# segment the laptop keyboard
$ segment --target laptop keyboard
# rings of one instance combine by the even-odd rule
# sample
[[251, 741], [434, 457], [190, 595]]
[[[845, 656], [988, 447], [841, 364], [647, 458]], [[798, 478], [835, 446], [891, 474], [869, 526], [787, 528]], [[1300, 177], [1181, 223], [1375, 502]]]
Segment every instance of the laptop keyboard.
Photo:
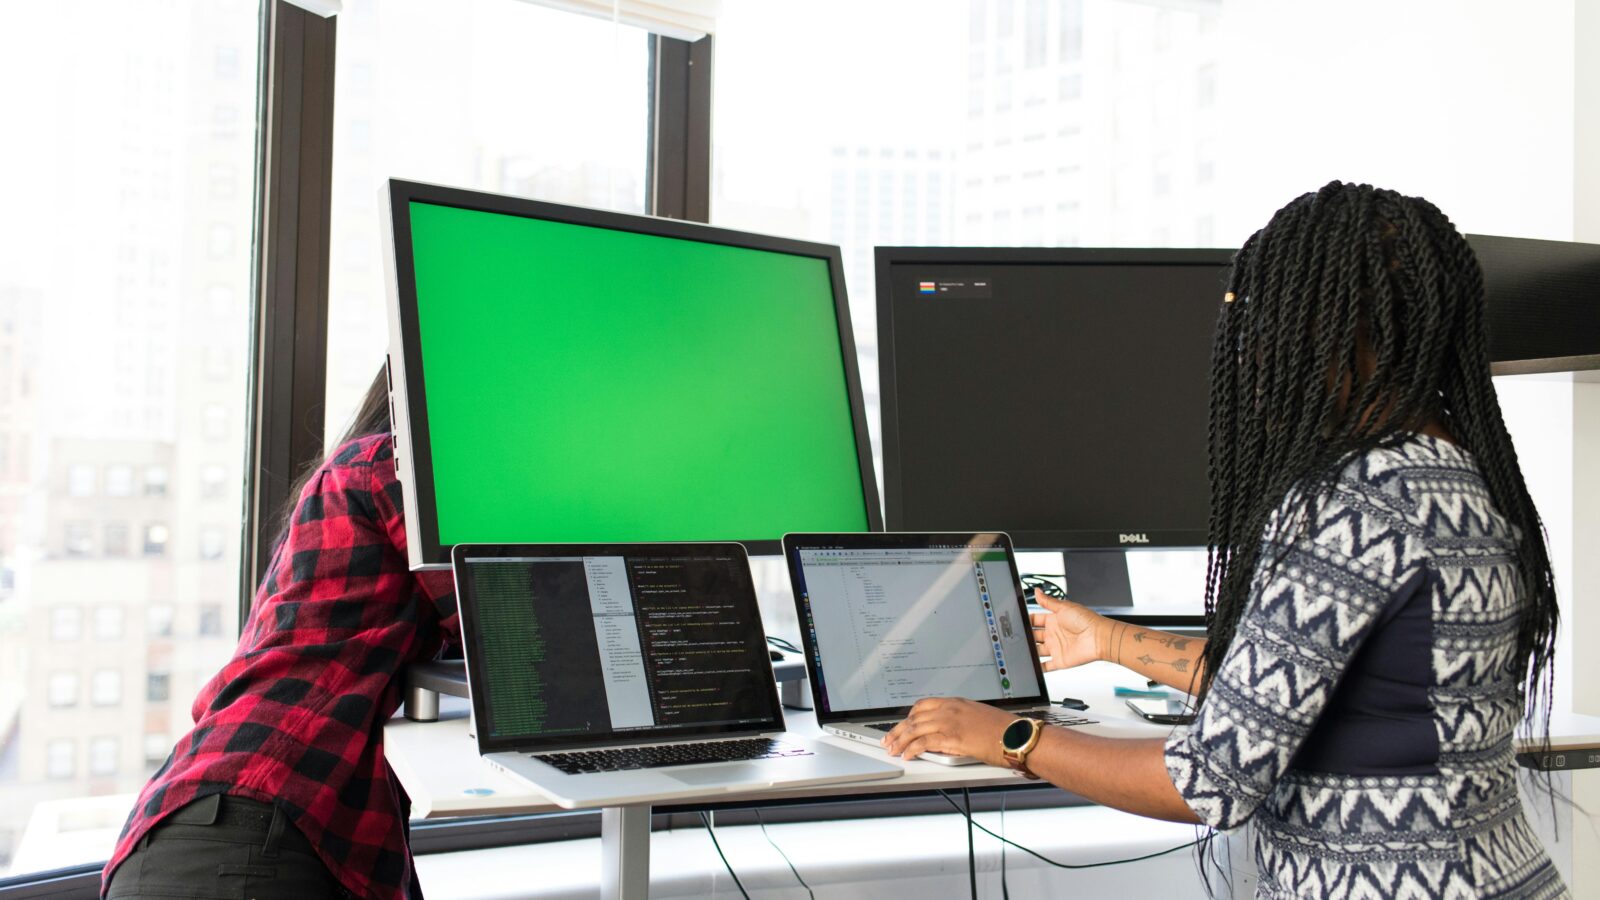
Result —
[[[1037, 719], [1047, 724], [1067, 727], [1090, 724], [1095, 724], [1097, 720], [1077, 715], [1067, 712], [1034, 709], [1016, 712], [1019, 717]], [[885, 722], [867, 723], [862, 727], [869, 728], [887, 733], [899, 724], [899, 720]]]
[[533, 758], [546, 763], [568, 774], [620, 771], [708, 763], [781, 758], [813, 755], [811, 750], [765, 737], [652, 746], [614, 748], [586, 751], [528, 754]]

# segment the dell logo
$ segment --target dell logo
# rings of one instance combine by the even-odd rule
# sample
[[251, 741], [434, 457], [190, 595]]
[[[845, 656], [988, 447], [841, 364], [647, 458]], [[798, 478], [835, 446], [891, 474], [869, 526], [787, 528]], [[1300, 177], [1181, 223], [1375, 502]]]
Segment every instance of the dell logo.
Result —
[[1148, 535], [1144, 533], [1122, 533], [1118, 535], [1121, 544], [1146, 544], [1150, 543]]

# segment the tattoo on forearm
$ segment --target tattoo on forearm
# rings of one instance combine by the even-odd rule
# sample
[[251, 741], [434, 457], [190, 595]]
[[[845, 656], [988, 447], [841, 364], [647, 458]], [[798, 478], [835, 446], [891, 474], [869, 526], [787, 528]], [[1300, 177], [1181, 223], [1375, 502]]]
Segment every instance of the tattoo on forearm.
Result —
[[1138, 643], [1152, 642], [1180, 652], [1186, 649], [1194, 639], [1142, 630], [1133, 635], [1133, 639]]
[[1152, 666], [1161, 665], [1170, 666], [1178, 672], [1183, 673], [1188, 671], [1191, 661], [1190, 659], [1181, 657], [1173, 660], [1160, 660], [1153, 657], [1147, 653], [1147, 654], [1137, 658], [1139, 662], [1143, 663], [1147, 666]]

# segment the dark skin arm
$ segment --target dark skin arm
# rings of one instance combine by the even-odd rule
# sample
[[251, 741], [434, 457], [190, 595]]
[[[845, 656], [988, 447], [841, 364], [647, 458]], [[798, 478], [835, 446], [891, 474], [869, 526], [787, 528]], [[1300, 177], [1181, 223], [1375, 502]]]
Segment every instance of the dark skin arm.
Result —
[[[1099, 737], [1047, 725], [1027, 760], [1032, 771], [1049, 782], [1099, 804], [1149, 817], [1184, 823], [1199, 821], [1179, 794], [1165, 769], [1163, 738], [1129, 739]], [[1015, 718], [1012, 714], [985, 704], [958, 698], [932, 698], [919, 701], [905, 718], [882, 742], [889, 753], [911, 759], [928, 750], [970, 756], [992, 765], [1005, 766], [1000, 740], [1004, 730]]]
[[1037, 590], [1035, 600], [1049, 612], [1032, 614], [1034, 640], [1046, 671], [1055, 671], [1099, 660], [1116, 663], [1169, 687], [1188, 692], [1198, 683], [1198, 673], [1203, 665], [1204, 639], [1176, 635], [1109, 619], [1078, 604], [1053, 598]]
[[[1029, 768], [1041, 778], [1099, 804], [1144, 816], [1185, 823], [1199, 821], [1174, 787], [1165, 767], [1163, 738], [1129, 739], [1102, 737], [1047, 725], [1028, 758]], [[1187, 691], [1200, 668], [1205, 641], [1113, 621], [1076, 604], [1036, 592], [1036, 601], [1048, 611], [1032, 615], [1033, 636], [1047, 672], [1101, 660], [1119, 663], [1148, 678]], [[889, 753], [911, 759], [928, 750], [970, 756], [992, 765], [1006, 766], [999, 738], [1015, 716], [985, 704], [958, 698], [931, 698], [920, 701], [882, 742]]]

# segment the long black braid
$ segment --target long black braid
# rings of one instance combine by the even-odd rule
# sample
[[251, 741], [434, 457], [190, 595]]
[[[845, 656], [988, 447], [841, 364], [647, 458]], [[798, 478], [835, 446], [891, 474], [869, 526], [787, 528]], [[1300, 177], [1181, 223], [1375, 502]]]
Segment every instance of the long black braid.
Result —
[[[1209, 636], [1198, 692], [1203, 697], [1231, 642], [1258, 567], [1270, 570], [1279, 560], [1260, 558], [1269, 525], [1292, 537], [1308, 526], [1315, 503], [1351, 459], [1377, 446], [1394, 446], [1431, 422], [1439, 422], [1475, 460], [1499, 512], [1518, 530], [1521, 604], [1517, 659], [1530, 713], [1550, 709], [1557, 606], [1542, 524], [1531, 501], [1490, 380], [1482, 273], [1473, 252], [1448, 219], [1428, 201], [1361, 185], [1333, 182], [1288, 204], [1239, 249], [1214, 338], [1209, 423], [1211, 507], [1206, 602]], [[1272, 512], [1291, 496], [1290, 515], [1273, 523]]]

